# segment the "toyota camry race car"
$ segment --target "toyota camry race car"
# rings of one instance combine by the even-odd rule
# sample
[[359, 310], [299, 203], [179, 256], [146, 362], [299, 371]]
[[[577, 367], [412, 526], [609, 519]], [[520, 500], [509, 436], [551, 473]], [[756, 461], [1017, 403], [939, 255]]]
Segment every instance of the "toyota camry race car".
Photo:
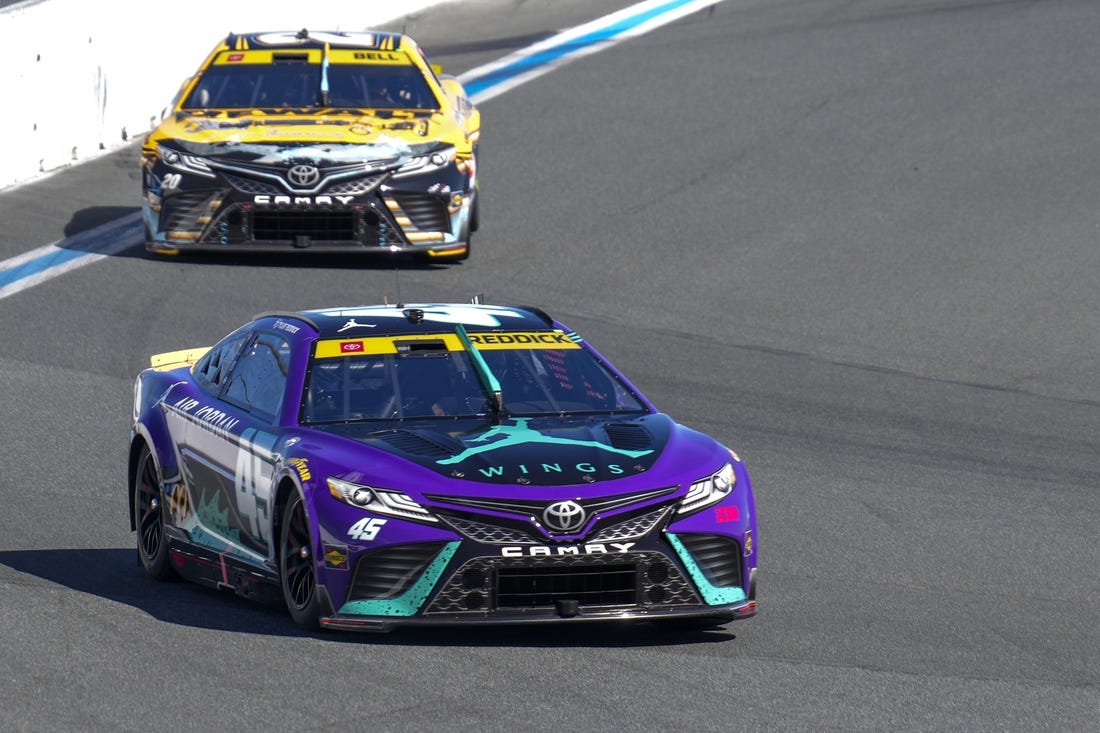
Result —
[[424, 304], [353, 307], [260, 315], [211, 346], [157, 355], [135, 381], [128, 497], [139, 562], [152, 578], [180, 577], [249, 597], [283, 600], [292, 618], [304, 628], [386, 631], [401, 625], [495, 624], [639, 620], [712, 625], [754, 615], [758, 551], [753, 493], [744, 464], [732, 450], [660, 412], [582, 337], [536, 308], [472, 304]]
[[436, 72], [413, 40], [401, 33], [306, 31], [230, 34], [213, 49], [196, 73], [183, 84], [162, 121], [144, 139], [142, 151], [142, 188], [146, 248], [153, 253], [174, 254], [185, 250], [320, 251], [350, 253], [413, 253], [422, 257], [462, 259], [469, 255], [470, 235], [478, 226], [477, 167], [480, 115], [456, 78]]

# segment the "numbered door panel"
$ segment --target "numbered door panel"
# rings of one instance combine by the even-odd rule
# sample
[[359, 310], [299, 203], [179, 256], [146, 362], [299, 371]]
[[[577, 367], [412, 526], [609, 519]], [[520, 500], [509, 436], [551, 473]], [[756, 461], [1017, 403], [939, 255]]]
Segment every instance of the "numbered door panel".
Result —
[[180, 453], [184, 477], [193, 511], [188, 530], [194, 542], [223, 552], [230, 552], [255, 562], [262, 562], [271, 556], [271, 503], [280, 432], [276, 417], [280, 411], [290, 348], [282, 336], [258, 331], [243, 342], [243, 350], [233, 360], [227, 373], [218, 377], [217, 398], [206, 404], [199, 400], [187, 410], [186, 435]]
[[194, 517], [198, 526], [191, 528], [192, 540], [222, 551], [230, 549], [252, 550], [260, 561], [269, 556], [270, 501], [274, 464], [273, 448], [277, 440], [277, 435], [253, 424], [246, 418], [239, 418], [234, 430], [223, 432], [208, 429], [200, 425], [192, 425], [190, 444], [184, 453], [185, 471], [194, 508]]

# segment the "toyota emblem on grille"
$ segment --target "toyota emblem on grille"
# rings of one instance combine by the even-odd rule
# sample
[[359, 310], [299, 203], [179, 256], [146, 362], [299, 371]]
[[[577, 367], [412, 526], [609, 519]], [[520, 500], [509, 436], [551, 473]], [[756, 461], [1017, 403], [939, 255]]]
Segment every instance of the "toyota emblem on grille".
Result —
[[320, 177], [319, 169], [314, 165], [299, 164], [291, 167], [288, 172], [287, 176], [289, 181], [294, 185], [299, 187], [310, 186], [316, 183]]
[[587, 518], [586, 512], [582, 506], [576, 502], [570, 500], [556, 502], [548, 506], [543, 513], [543, 519], [546, 525], [551, 529], [563, 532], [575, 531], [583, 526]]

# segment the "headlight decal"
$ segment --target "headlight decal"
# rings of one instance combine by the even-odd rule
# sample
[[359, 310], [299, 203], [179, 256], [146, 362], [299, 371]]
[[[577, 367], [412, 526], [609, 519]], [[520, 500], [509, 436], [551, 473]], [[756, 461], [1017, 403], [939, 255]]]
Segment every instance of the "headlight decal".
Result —
[[178, 170], [208, 178], [215, 178], [215, 175], [205, 158], [187, 153], [183, 153], [162, 145], [157, 148], [157, 156], [167, 165]]
[[677, 555], [684, 565], [707, 605], [724, 605], [744, 601], [747, 597], [743, 588], [739, 586], [731, 587], [717, 587], [708, 580], [701, 569], [682, 542], [675, 534], [667, 533], [667, 537]]
[[456, 149], [451, 146], [422, 155], [418, 155], [409, 159], [395, 172], [394, 177], [398, 178], [405, 175], [418, 174], [442, 168], [452, 163], [455, 159]]
[[736, 484], [736, 477], [732, 464], [726, 463], [717, 471], [711, 475], [693, 482], [687, 494], [682, 501], [678, 510], [678, 514], [687, 514], [717, 503], [731, 494]]
[[334, 477], [328, 477], [327, 482], [329, 492], [334, 499], [354, 507], [389, 516], [416, 521], [431, 523], [437, 523], [438, 519], [406, 493], [359, 484]]
[[417, 581], [406, 591], [400, 595], [392, 598], [350, 601], [344, 604], [339, 610], [340, 614], [407, 617], [415, 615], [426, 601], [429, 595], [436, 585], [461, 543], [456, 540], [446, 544], [436, 557], [428, 566]]

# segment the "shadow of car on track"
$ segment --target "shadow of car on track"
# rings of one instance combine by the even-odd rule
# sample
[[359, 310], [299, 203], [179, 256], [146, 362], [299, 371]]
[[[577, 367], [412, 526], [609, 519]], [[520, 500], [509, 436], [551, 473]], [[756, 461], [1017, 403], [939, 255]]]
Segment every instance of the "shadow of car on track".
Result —
[[96, 206], [78, 210], [73, 213], [63, 230], [66, 240], [79, 238], [80, 234], [117, 221], [126, 217], [140, 212], [140, 207], [102, 206]]
[[262, 603], [185, 582], [156, 582], [149, 579], [138, 565], [134, 549], [63, 549], [0, 551], [0, 565], [54, 584], [136, 608], [165, 623], [205, 629], [291, 637], [309, 636], [331, 642], [444, 647], [590, 647], [601, 648], [663, 646], [731, 641], [737, 637], [725, 627], [701, 630], [666, 628], [645, 622], [491, 627], [426, 627], [399, 629], [387, 634], [340, 632], [307, 633], [296, 626], [280, 604]]

